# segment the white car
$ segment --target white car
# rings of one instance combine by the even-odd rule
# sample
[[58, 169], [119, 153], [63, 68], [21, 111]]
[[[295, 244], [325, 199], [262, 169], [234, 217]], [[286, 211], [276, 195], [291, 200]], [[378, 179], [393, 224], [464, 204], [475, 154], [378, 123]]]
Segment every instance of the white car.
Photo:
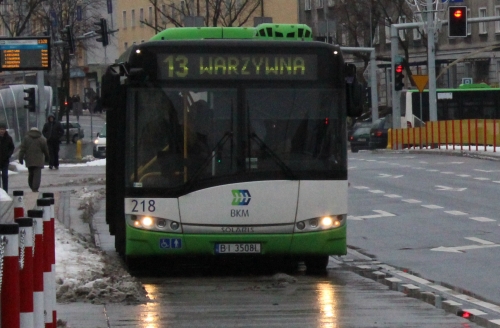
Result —
[[96, 158], [105, 158], [106, 156], [106, 124], [105, 124], [100, 132], [97, 133], [97, 138], [94, 140], [93, 155]]

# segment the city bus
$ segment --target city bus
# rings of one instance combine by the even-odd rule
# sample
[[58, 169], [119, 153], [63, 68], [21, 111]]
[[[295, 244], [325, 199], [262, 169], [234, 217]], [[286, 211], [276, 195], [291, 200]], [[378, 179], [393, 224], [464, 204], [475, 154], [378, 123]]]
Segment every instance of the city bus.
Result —
[[144, 259], [183, 259], [193, 257], [282, 258], [305, 262], [309, 269], [325, 269], [330, 255], [346, 255], [347, 175], [346, 117], [360, 115], [360, 86], [356, 84], [352, 64], [345, 64], [339, 47], [311, 40], [311, 29], [305, 25], [284, 25], [264, 24], [253, 28], [175, 28], [164, 30], [147, 42], [132, 46], [102, 77], [102, 101], [107, 113], [106, 219], [111, 233], [115, 235], [115, 246], [130, 268], [139, 267]]
[[[436, 89], [437, 109], [437, 117], [438, 121], [451, 120], [478, 119], [495, 119], [500, 118], [500, 88], [493, 88], [484, 83], [476, 84], [462, 84], [458, 88], [440, 89]], [[402, 128], [411, 127], [419, 127], [429, 120], [429, 101], [428, 90], [424, 90], [421, 96], [418, 90], [406, 90], [401, 93], [401, 108]], [[422, 98], [422, 107], [420, 104]]]

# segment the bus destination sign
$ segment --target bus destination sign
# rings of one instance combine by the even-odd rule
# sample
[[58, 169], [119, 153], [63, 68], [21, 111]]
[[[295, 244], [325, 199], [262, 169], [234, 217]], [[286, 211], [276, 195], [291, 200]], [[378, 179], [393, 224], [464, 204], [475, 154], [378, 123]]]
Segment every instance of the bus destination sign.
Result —
[[318, 71], [317, 55], [290, 54], [197, 54], [189, 53], [191, 54], [160, 54], [158, 58], [158, 62], [160, 74], [160, 79], [165, 80], [307, 80], [311, 81], [317, 79]]
[[21, 38], [0, 38], [0, 71], [6, 71], [39, 70], [50, 70], [50, 38], [46, 37], [25, 37]]

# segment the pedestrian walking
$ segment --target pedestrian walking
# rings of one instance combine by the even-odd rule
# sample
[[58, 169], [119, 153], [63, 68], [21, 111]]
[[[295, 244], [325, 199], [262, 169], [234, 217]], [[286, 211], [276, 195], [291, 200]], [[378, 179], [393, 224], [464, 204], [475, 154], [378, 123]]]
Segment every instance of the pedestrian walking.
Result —
[[44, 126], [42, 130], [43, 136], [46, 138], [49, 151], [49, 169], [59, 169], [59, 156], [60, 138], [64, 135], [64, 131], [61, 124], [55, 120], [55, 116], [51, 114], [47, 117], [47, 121]]
[[8, 194], [8, 169], [10, 161], [10, 157], [11, 157], [13, 153], [15, 148], [12, 137], [8, 133], [7, 126], [4, 122], [0, 122], [0, 159], [1, 179], [2, 187]]
[[45, 161], [50, 158], [46, 139], [45, 139], [40, 131], [36, 127], [32, 127], [22, 141], [19, 153], [19, 163], [22, 164], [26, 161], [26, 166], [29, 172], [28, 181], [29, 186], [33, 192], [38, 192], [41, 181], [41, 171], [45, 164]]

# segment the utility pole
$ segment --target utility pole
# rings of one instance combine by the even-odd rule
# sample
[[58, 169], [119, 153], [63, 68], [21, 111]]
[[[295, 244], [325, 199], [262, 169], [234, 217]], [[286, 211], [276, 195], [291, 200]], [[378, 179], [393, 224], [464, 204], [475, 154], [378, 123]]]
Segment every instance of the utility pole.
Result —
[[68, 145], [70, 143], [69, 128], [69, 91], [70, 69], [70, 56], [68, 47], [63, 47], [63, 56], [62, 71], [63, 77], [62, 82], [63, 100], [60, 106], [60, 110], [61, 114], [66, 113], [66, 141]]
[[433, 0], [427, 0], [427, 13], [428, 37], [427, 41], [428, 55], [428, 75], [429, 97], [429, 121], [437, 121], [437, 111], [436, 88], [436, 81], [435, 58], [435, 38], [436, 24], [433, 18], [432, 4]]

